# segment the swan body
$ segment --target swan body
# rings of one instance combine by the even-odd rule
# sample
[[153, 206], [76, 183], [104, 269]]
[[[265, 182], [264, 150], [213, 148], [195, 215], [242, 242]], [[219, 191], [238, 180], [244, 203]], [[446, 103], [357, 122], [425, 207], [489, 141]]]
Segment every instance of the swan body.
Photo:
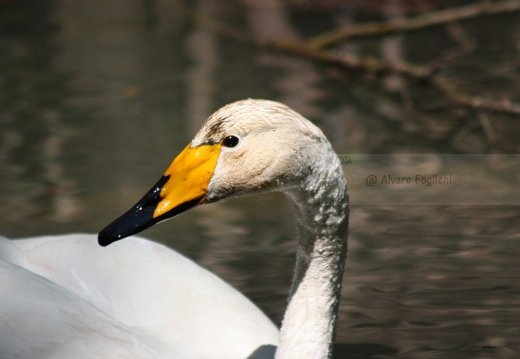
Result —
[[213, 274], [174, 251], [151, 241], [135, 237], [107, 248], [100, 247], [94, 235], [75, 234], [71, 235], [12, 240], [1, 238], [0, 273], [0, 358], [106, 358], [108, 353], [115, 358], [246, 358], [255, 352], [272, 353], [278, 342], [278, 330], [262, 312], [240, 293]]
[[[112, 347], [146, 357], [205, 358], [249, 358], [272, 357], [275, 345], [277, 359], [331, 358], [347, 244], [348, 222], [348, 192], [340, 162], [321, 130], [287, 106], [267, 100], [244, 100], [226, 106], [214, 113], [191, 142], [175, 159], [160, 179], [138, 203], [99, 233], [99, 244], [106, 246], [127, 237], [131, 238], [106, 248], [95, 247], [91, 236], [52, 237], [0, 242], [0, 259], [4, 260], [0, 277], [19, 294], [9, 295], [8, 301], [15, 310], [0, 312], [0, 318], [7, 324], [0, 327], [0, 343], [22, 342], [26, 337], [43, 343], [56, 352], [77, 349], [87, 357], [91, 342], [105, 353], [112, 353]], [[292, 203], [296, 217], [297, 239], [296, 265], [287, 308], [279, 334], [270, 321], [244, 297], [216, 277], [172, 250], [145, 240], [129, 237], [157, 223], [200, 205], [270, 191], [282, 191]], [[20, 314], [20, 306], [33, 305], [35, 317], [39, 318], [39, 290], [55, 300], [43, 298], [42, 308], [48, 308], [52, 330], [39, 334], [46, 327], [39, 319], [30, 320]], [[55, 342], [55, 334], [66, 332], [71, 329], [64, 342]], [[26, 298], [18, 303], [17, 297], [27, 292]]]

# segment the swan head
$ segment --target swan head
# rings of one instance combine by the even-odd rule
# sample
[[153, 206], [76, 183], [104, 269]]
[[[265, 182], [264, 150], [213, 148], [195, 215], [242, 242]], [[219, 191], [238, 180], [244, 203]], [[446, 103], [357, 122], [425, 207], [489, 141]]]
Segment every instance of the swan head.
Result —
[[99, 243], [104, 246], [118, 240], [137, 233], [159, 222], [177, 215], [199, 205], [231, 198], [273, 191], [287, 192], [300, 190], [307, 176], [315, 170], [313, 162], [324, 161], [320, 154], [331, 150], [329, 143], [319, 128], [285, 105], [273, 101], [248, 99], [229, 104], [211, 115], [192, 141], [173, 161], [161, 178], [143, 198], [127, 212], [100, 232]]

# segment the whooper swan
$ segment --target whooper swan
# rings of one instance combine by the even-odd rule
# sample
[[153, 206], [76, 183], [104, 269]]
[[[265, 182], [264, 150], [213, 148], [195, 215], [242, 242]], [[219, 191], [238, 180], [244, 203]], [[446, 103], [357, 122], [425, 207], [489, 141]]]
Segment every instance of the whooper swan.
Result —
[[150, 241], [134, 237], [106, 248], [94, 247], [91, 234], [32, 238], [14, 241], [0, 240], [0, 358], [272, 358], [276, 346], [275, 358], [329, 358], [331, 354], [347, 245], [348, 219], [348, 197], [346, 184], [339, 159], [320, 130], [293, 110], [279, 103], [265, 100], [244, 100], [225, 106], [210, 117], [192, 141], [175, 159], [159, 181], [135, 206], [104, 229], [98, 236], [99, 244], [106, 246], [199, 205], [226, 199], [273, 191], [284, 192], [293, 205], [296, 219], [298, 245], [295, 271], [288, 304], [280, 332], [262, 312], [243, 296], [220, 279], [174, 251]]

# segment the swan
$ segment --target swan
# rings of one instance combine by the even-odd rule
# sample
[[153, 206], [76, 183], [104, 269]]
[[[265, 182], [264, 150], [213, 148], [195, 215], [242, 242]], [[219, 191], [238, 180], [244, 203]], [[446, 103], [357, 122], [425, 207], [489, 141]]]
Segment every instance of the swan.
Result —
[[[100, 232], [97, 247], [91, 235], [38, 237], [18, 240], [0, 239], [0, 358], [85, 358], [89, 357], [198, 358], [326, 358], [331, 358], [347, 245], [348, 223], [348, 198], [347, 187], [339, 159], [321, 130], [289, 107], [274, 101], [248, 99], [229, 104], [211, 115], [193, 139], [175, 159], [155, 185], [130, 209]], [[295, 213], [297, 234], [296, 264], [286, 311], [279, 331], [263, 313], [241, 294], [217, 277], [176, 252], [156, 243], [133, 236], [149, 227], [203, 204], [271, 191], [282, 191], [292, 204]]]

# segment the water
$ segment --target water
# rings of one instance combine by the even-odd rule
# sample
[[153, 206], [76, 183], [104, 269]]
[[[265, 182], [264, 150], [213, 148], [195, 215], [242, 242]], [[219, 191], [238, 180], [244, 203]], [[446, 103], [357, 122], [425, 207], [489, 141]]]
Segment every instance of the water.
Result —
[[[106, 0], [101, 2], [51, 1], [3, 2], [0, 6], [0, 233], [10, 237], [77, 232], [96, 232], [135, 202], [160, 176], [172, 159], [190, 140], [206, 117], [220, 106], [242, 98], [266, 98], [283, 101], [318, 124], [341, 154], [413, 154], [417, 153], [448, 154], [518, 153], [518, 117], [474, 112], [451, 106], [425, 84], [409, 83], [391, 74], [379, 80], [360, 74], [343, 73], [297, 58], [256, 48], [222, 36], [180, 14], [176, 2], [155, 2]], [[409, 190], [396, 188], [369, 205], [352, 204], [351, 233], [337, 335], [337, 356], [349, 358], [520, 358], [520, 326], [519, 205], [467, 205], [457, 203], [400, 205], [395, 195], [410, 196]], [[254, 301], [276, 322], [281, 321], [292, 274], [295, 246], [292, 213], [282, 195], [275, 194], [205, 206], [144, 232], [147, 237], [162, 241], [220, 275]], [[461, 32], [478, 47], [450, 61], [446, 69], [465, 90], [496, 96], [508, 95], [518, 102], [518, 14], [474, 21], [446, 29], [433, 28], [410, 35], [360, 41], [344, 47], [347, 51], [372, 52], [388, 57], [401, 56], [420, 63], [444, 51], [458, 49], [461, 41], [455, 34]], [[232, 2], [200, 1], [192, 5], [195, 12], [266, 35], [272, 30], [284, 37], [307, 36], [356, 18], [370, 18], [370, 11], [330, 8], [321, 11], [305, 6], [287, 8], [285, 14]], [[507, 174], [486, 179], [486, 185], [511, 189], [508, 197], [519, 196]], [[479, 197], [479, 188], [459, 189], [457, 195], [468, 198]], [[489, 120], [497, 139], [491, 141], [483, 123]], [[356, 184], [351, 189], [353, 199], [365, 189]], [[266, 27], [265, 18], [281, 20]]]

